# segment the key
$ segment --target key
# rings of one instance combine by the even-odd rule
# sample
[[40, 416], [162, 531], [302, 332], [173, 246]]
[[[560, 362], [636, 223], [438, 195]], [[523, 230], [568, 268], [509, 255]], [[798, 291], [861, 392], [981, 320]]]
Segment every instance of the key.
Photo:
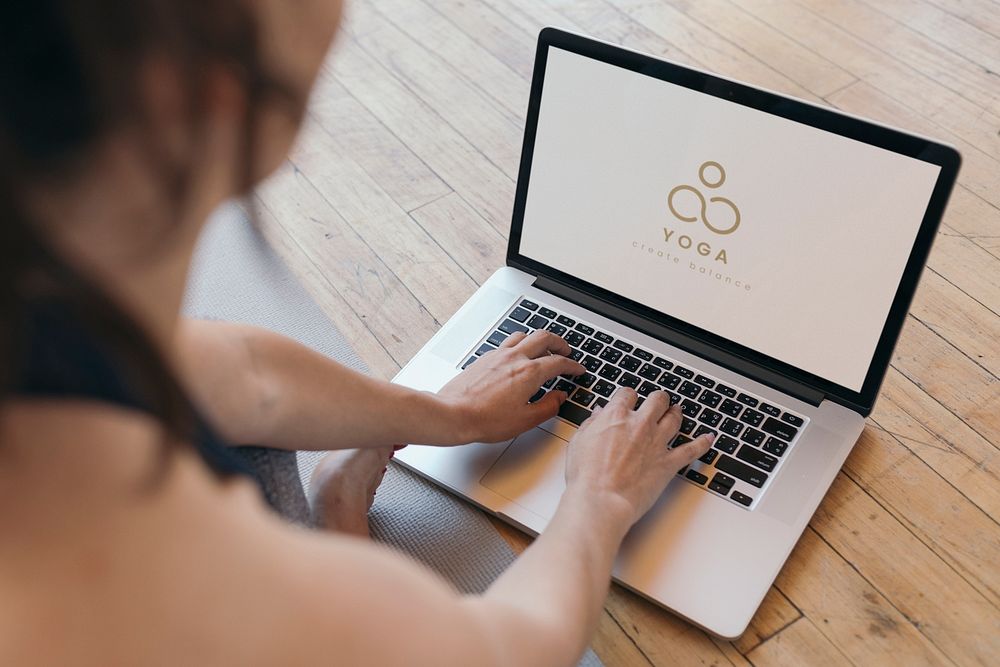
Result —
[[541, 388], [529, 399], [528, 403], [533, 403], [541, 399], [546, 393], [545, 388]]
[[744, 428], [745, 425], [731, 418], [726, 418], [720, 426], [720, 430], [729, 435], [734, 437], [738, 437]]
[[614, 342], [614, 338], [608, 334], [603, 332], [597, 331], [593, 335], [596, 339], [604, 344], [610, 344]]
[[510, 319], [523, 323], [531, 315], [530, 311], [520, 307], [515, 307], [509, 314]]
[[695, 373], [689, 369], [678, 365], [673, 369], [673, 372], [682, 377], [688, 379], [694, 378]]
[[528, 320], [527, 325], [532, 328], [537, 329], [542, 329], [549, 325], [549, 320], [536, 314], [534, 315]]
[[557, 381], [554, 389], [558, 391], [562, 391], [568, 393], [566, 394], [571, 394], [576, 387], [572, 383], [565, 379], [561, 379]]
[[487, 342], [495, 346], [499, 346], [509, 336], [499, 331], [495, 331], [488, 337]]
[[734, 490], [730, 497], [737, 502], [745, 506], [749, 507], [753, 502], [753, 498], [742, 493], [738, 491]]
[[720, 413], [714, 411], [706, 407], [701, 413], [698, 418], [699, 421], [711, 427], [717, 427], [723, 417]]
[[667, 389], [676, 389], [679, 384], [680, 384], [681, 380], [678, 376], [665, 372], [657, 382], [659, 384]]
[[751, 407], [756, 407], [759, 403], [758, 399], [743, 393], [740, 393], [737, 398], [737, 400]]
[[534, 311], [538, 309], [538, 304], [526, 299], [521, 301], [520, 306], [529, 310]]
[[667, 393], [670, 398], [670, 405], [672, 406], [677, 404], [681, 402], [682, 398], [680, 395], [673, 392], [668, 391]]
[[770, 404], [766, 403], [761, 403], [758, 409], [767, 414], [774, 417], [778, 417], [781, 412], [780, 408]]
[[700, 374], [699, 374], [694, 378], [694, 381], [708, 388], [712, 388], [716, 385], [715, 381], [708, 377]]
[[713, 478], [713, 482], [715, 482], [727, 488], [731, 488], [735, 483], [735, 479], [721, 472], [716, 472]]
[[486, 343], [482, 343], [475, 353], [476, 356], [480, 356], [497, 348]]
[[511, 334], [515, 332], [520, 332], [527, 333], [529, 328], [512, 320], [506, 318], [497, 329], [507, 334]]
[[741, 438], [743, 441], [755, 446], [759, 446], [763, 441], [765, 437], [765, 434], [753, 428], [748, 427], [744, 432]]
[[554, 319], [557, 315], [557, 313], [549, 308], [541, 307], [538, 311], [540, 315], [549, 319]]
[[557, 378], [551, 378], [544, 383], [543, 383], [542, 387], [546, 389], [551, 389], [555, 383], [556, 379]]
[[600, 397], [595, 400], [593, 407], [594, 409], [606, 407], [609, 401], [605, 398], [600, 398]]
[[653, 357], [652, 353], [642, 349], [636, 347], [632, 354], [637, 357], [645, 361], [652, 361]]
[[707, 476], [695, 470], [691, 469], [692, 470], [688, 470], [685, 476], [695, 482], [703, 486], [708, 480]]
[[702, 389], [700, 386], [689, 381], [684, 381], [678, 389], [679, 393], [690, 398], [694, 398], [700, 393]]
[[466, 360], [461, 367], [462, 370], [466, 369], [469, 366], [473, 363], [478, 360], [478, 357], [474, 356], [473, 356]]
[[698, 459], [703, 463], [710, 464], [714, 461], [718, 454], [717, 450], [710, 449]]
[[732, 417], [737, 417], [743, 409], [742, 405], [730, 399], [725, 399], [719, 408], [720, 411]]
[[643, 381], [636, 391], [641, 395], [648, 397], [651, 393], [658, 390], [658, 387], [654, 384], [648, 381]]
[[599, 376], [605, 379], [613, 381], [617, 379], [622, 373], [621, 369], [615, 367], [608, 364], [605, 364], [598, 373]]
[[763, 446], [762, 449], [772, 455], [780, 457], [786, 450], [788, 446], [787, 444], [773, 437], [769, 437]]
[[759, 488], [766, 482], [768, 475], [760, 470], [726, 455], [721, 455], [715, 465], [716, 468], [732, 475], [750, 484]]
[[582, 350], [589, 354], [594, 355], [598, 355], [604, 347], [604, 344], [597, 341], [593, 339], [588, 339], [581, 347]]
[[692, 441], [690, 437], [680, 434], [675, 437], [673, 442], [670, 445], [670, 449], [675, 448], [683, 445], [688, 443]]
[[767, 433], [787, 441], [791, 441], [797, 435], [798, 429], [785, 422], [781, 421], [773, 417], [769, 417], [760, 428]]
[[564, 315], [559, 315], [556, 319], [557, 322], [567, 327], [573, 327], [576, 323], [576, 321]]
[[644, 363], [637, 373], [646, 380], [655, 381], [660, 377], [661, 370], [649, 363]]
[[634, 407], [634, 410], [638, 410], [645, 400], [646, 400], [645, 397], [639, 396]]
[[614, 347], [625, 352], [631, 352], [635, 347], [624, 341], [618, 340], [613, 343]]
[[618, 361], [623, 353], [610, 347], [606, 347], [603, 351], [598, 357], [610, 363], [614, 363]]
[[741, 460], [753, 464], [767, 472], [771, 472], [777, 464], [778, 459], [755, 448], [747, 445], [743, 445], [735, 456]]
[[559, 416], [574, 424], [579, 425], [583, 423], [591, 414], [590, 410], [568, 401], [560, 405]]
[[716, 435], [716, 431], [704, 425], [700, 425], [697, 429], [692, 435], [693, 439], [705, 434]]
[[696, 426], [696, 422], [692, 419], [688, 417], [683, 417], [681, 425], [679, 429], [681, 433], [689, 435], [694, 430]]
[[689, 417], [695, 417], [701, 409], [700, 405], [693, 401], [688, 400], [684, 400], [681, 405], [683, 414]]
[[633, 372], [637, 371], [641, 364], [640, 360], [630, 355], [626, 355], [621, 360], [618, 365], [628, 371]]
[[604, 397], [610, 397], [617, 387], [613, 384], [604, 380], [598, 380], [591, 389], [594, 392]]
[[708, 389], [705, 389], [698, 398], [699, 402], [713, 408], [719, 405], [722, 399], [721, 395]]
[[567, 329], [566, 327], [562, 325], [552, 321], [546, 329], [546, 330], [556, 334], [556, 335], [561, 336], [566, 333]]
[[656, 357], [653, 361], [654, 365], [669, 371], [673, 367], [673, 363], [668, 360], [661, 357]]
[[739, 418], [740, 420], [753, 426], [757, 426], [760, 425], [764, 418], [764, 414], [755, 410], [752, 408], [747, 408]]
[[566, 333], [564, 337], [568, 344], [572, 347], [578, 347], [585, 341], [585, 337], [582, 333], [571, 331]]
[[594, 394], [582, 388], [578, 388], [572, 397], [572, 400], [577, 403], [586, 407], [594, 400], [595, 396]]
[[618, 385], [626, 386], [634, 389], [639, 385], [640, 379], [636, 376], [629, 373], [624, 373], [618, 380]]
[[804, 424], [804, 420], [800, 417], [786, 412], [781, 417], [781, 419], [796, 427], [800, 427]]
[[724, 496], [728, 495], [731, 487], [727, 487], [720, 484], [712, 480], [708, 488]]
[[587, 336], [590, 336], [594, 334], [594, 330], [593, 328], [582, 323], [577, 323], [574, 329]]
[[720, 434], [714, 443], [713, 446], [721, 451], [731, 454], [736, 451], [737, 447], [739, 446], [739, 442], [732, 437], [724, 434]]
[[589, 372], [594, 373], [599, 369], [602, 364], [600, 360], [593, 356], [588, 355], [580, 362]]
[[569, 358], [576, 362], [580, 362], [583, 358], [584, 354], [581, 350], [577, 349], [572, 349], [571, 353], [569, 354]]
[[589, 373], [585, 373], [575, 377], [574, 382], [581, 387], [590, 388], [596, 380], [595, 376]]
[[718, 384], [715, 388], [716, 391], [724, 396], [731, 398], [736, 398], [738, 391], [726, 385]]

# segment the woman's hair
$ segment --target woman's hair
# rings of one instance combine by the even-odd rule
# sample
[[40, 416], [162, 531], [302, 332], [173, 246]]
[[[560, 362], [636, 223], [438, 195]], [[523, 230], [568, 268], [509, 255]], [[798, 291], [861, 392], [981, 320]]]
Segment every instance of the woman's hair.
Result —
[[42, 184], [69, 183], [81, 174], [103, 140], [120, 130], [135, 129], [144, 139], [144, 153], [159, 176], [168, 200], [179, 210], [188, 189], [193, 157], [172, 160], [153, 133], [142, 78], [151, 59], [169, 62], [184, 85], [185, 111], [193, 145], [197, 145], [207, 100], [208, 74], [223, 68], [240, 82], [247, 100], [241, 160], [245, 188], [249, 188], [258, 108], [261, 104], [277, 102], [296, 114], [301, 101], [269, 75], [261, 58], [256, 18], [245, 0], [9, 0], [0, 5], [0, 403], [14, 391], [12, 369], [23, 353], [21, 331], [38, 299], [56, 299], [95, 337], [112, 350], [141, 402], [162, 422], [171, 442], [190, 439], [194, 425], [194, 411], [175, 377], [145, 330], [106, 293], [57, 252], [28, 212], [23, 193]]

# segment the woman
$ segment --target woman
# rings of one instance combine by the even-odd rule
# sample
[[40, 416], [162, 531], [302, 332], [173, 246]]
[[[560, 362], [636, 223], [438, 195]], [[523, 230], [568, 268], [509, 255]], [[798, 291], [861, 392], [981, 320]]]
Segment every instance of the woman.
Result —
[[[565, 396], [554, 392], [532, 405], [527, 400], [548, 377], [583, 372], [563, 340], [547, 332], [512, 337], [433, 396], [357, 375], [282, 337], [243, 326], [183, 321], [178, 313], [192, 250], [206, 217], [222, 200], [247, 191], [282, 162], [295, 137], [308, 94], [340, 19], [340, 4], [327, 0], [33, 0], [5, 4], [0, 15], [0, 440], [0, 664], [261, 664], [554, 665], [574, 663], [585, 647], [606, 594], [613, 557], [625, 532], [651, 505], [675, 472], [708, 449], [707, 438], [668, 451], [681, 417], [660, 392], [634, 411], [635, 393], [624, 388], [579, 430], [568, 451], [567, 490], [547, 530], [483, 596], [460, 597], [425, 570], [350, 533], [365, 533], [365, 514], [394, 442], [446, 445], [506, 439], [553, 416]], [[317, 503], [326, 532], [299, 530], [277, 519], [223, 442], [293, 449], [340, 449], [316, 473]]]

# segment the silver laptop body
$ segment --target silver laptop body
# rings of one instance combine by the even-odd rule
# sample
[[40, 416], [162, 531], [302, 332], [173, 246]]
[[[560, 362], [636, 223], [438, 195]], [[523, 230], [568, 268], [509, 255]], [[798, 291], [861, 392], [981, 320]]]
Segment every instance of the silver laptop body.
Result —
[[397, 375], [394, 382], [434, 392], [513, 331], [548, 329], [568, 339], [588, 377], [554, 379], [547, 388], [566, 388], [571, 395], [560, 416], [510, 441], [446, 448], [411, 446], [397, 454], [398, 462], [530, 534], [543, 531], [564, 490], [564, 456], [579, 422], [619, 385], [634, 386], [641, 395], [662, 388], [685, 408], [681, 439], [708, 429], [718, 434], [713, 452], [677, 475], [650, 513], [630, 531], [616, 560], [613, 577], [621, 584], [722, 638], [737, 638], [746, 627], [858, 438], [870, 412], [960, 164], [955, 149], [866, 121], [549, 27], [540, 33], [506, 266], [492, 276]]

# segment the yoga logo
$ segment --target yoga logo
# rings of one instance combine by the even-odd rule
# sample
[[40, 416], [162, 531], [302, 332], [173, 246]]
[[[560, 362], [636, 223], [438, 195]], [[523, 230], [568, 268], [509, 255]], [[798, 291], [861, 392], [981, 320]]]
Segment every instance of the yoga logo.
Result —
[[[727, 235], [733, 233], [739, 227], [741, 219], [740, 210], [732, 201], [723, 197], [712, 197], [706, 202], [705, 196], [696, 188], [690, 185], [682, 184], [673, 188], [668, 195], [668, 206], [672, 214], [681, 221], [692, 222], [699, 220], [711, 231], [720, 235]], [[699, 167], [699, 179], [704, 186], [710, 189], [718, 188], [725, 182], [726, 176], [724, 168], [716, 161], [706, 161]], [[675, 196], [682, 191], [692, 192], [698, 199], [700, 203], [700, 216], [686, 216], [682, 214], [675, 208], [674, 201]], [[732, 212], [733, 218], [728, 227], [718, 227], [709, 220], [708, 211], [708, 202], [728, 207]], [[710, 181], [706, 176], [706, 172], [709, 168], [717, 171], [717, 178]]]

